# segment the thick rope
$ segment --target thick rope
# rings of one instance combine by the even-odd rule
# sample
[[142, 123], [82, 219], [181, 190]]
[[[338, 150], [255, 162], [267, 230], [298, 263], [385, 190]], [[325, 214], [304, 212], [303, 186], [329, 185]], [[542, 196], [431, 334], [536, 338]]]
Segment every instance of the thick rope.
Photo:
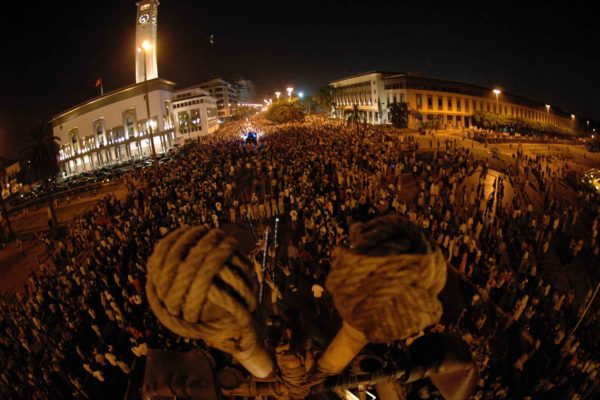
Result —
[[409, 222], [396, 215], [388, 215], [371, 221], [367, 224], [355, 224], [351, 229], [351, 249], [338, 248], [334, 251], [331, 271], [326, 282], [327, 289], [332, 293], [335, 305], [342, 318], [355, 328], [364, 333], [369, 342], [382, 343], [403, 339], [438, 321], [442, 314], [442, 306], [437, 296], [446, 283], [446, 263], [441, 251], [430, 241], [426, 239], [421, 231]]
[[309, 375], [305, 368], [304, 360], [296, 354], [286, 352], [276, 354], [277, 363], [281, 373], [282, 383], [287, 390], [290, 399], [305, 399], [310, 393], [310, 387], [317, 383], [312, 381], [309, 382]]
[[219, 230], [208, 231], [202, 227], [182, 227], [162, 239], [147, 262], [148, 275], [146, 291], [151, 308], [161, 323], [180, 336], [205, 340], [208, 345], [229, 353], [238, 353], [250, 350], [257, 342], [256, 335], [251, 314], [256, 308], [255, 289], [252, 278], [252, 269], [250, 263], [235, 251], [236, 241]]

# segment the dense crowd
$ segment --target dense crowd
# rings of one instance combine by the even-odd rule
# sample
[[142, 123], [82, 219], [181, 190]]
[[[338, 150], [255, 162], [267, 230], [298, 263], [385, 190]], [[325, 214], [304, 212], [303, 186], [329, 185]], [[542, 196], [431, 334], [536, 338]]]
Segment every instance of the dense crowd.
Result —
[[[203, 346], [200, 342], [180, 338], [162, 327], [149, 310], [145, 297], [145, 263], [158, 239], [181, 225], [204, 225], [210, 228], [239, 224], [251, 230], [257, 240], [250, 253], [257, 261], [257, 277], [264, 289], [268, 312], [284, 314], [299, 304], [307, 330], [325, 345], [334, 332], [336, 316], [324, 283], [335, 246], [347, 243], [349, 225], [389, 213], [400, 213], [422, 228], [439, 244], [460, 283], [458, 292], [445, 296], [446, 313], [434, 330], [460, 332], [471, 347], [481, 373], [477, 399], [555, 395], [559, 398], [589, 398], [598, 392], [598, 309], [592, 307], [574, 335], [570, 334], [592, 293], [590, 289], [583, 299], [549, 278], [551, 268], [584, 265], [595, 283], [599, 252], [597, 196], [579, 191], [575, 204], [570, 204], [558, 195], [568, 164], [520, 154], [509, 169], [494, 172], [459, 141], [404, 136], [391, 130], [323, 122], [285, 125], [266, 129], [257, 144], [243, 141], [237, 129], [222, 130], [216, 135], [185, 146], [174, 154], [173, 162], [127, 175], [128, 195], [121, 201], [112, 194], [71, 223], [66, 239], [46, 242], [53, 259], [32, 276], [27, 290], [16, 303], [1, 302], [0, 335], [2, 398], [112, 398], [118, 396], [150, 348], [182, 350]], [[261, 261], [267, 226], [273, 236], [275, 219], [279, 225], [278, 245]], [[436, 398], [435, 389], [415, 384], [414, 396]]]
[[466, 137], [473, 138], [479, 142], [486, 143], [528, 143], [559, 144], [571, 145], [574, 144], [583, 144], [585, 141], [579, 138], [574, 138], [558, 137], [546, 135], [531, 135], [514, 133], [502, 132], [490, 129], [485, 129], [472, 127], [467, 129], [464, 133]]

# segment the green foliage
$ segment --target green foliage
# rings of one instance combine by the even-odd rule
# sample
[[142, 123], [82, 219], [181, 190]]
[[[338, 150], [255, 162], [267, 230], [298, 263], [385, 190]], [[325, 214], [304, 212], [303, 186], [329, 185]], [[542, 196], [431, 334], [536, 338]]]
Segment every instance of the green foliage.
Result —
[[347, 111], [346, 116], [346, 120], [348, 124], [354, 124], [356, 125], [362, 122], [359, 110], [357, 104], [354, 104], [352, 110]]
[[[10, 217], [7, 211], [2, 191], [3, 191], [3, 188], [0, 188], [0, 209], [2, 213], [2, 221], [6, 224], [7, 228], [7, 234], [8, 238], [14, 237], [14, 232], [11, 224]], [[6, 162], [4, 156], [0, 155], [0, 183], [4, 184], [4, 182], [7, 177], [5, 166]], [[2, 233], [4, 237], [4, 232], [2, 229]]]
[[312, 101], [315, 105], [319, 113], [328, 114], [332, 111], [331, 110], [335, 105], [334, 99], [335, 89], [328, 85], [320, 88], [316, 94], [312, 97]]
[[265, 118], [274, 123], [284, 123], [304, 120], [305, 112], [301, 104], [296, 100], [283, 99], [273, 103], [266, 112]]
[[59, 167], [58, 156], [60, 148], [59, 144], [60, 138], [53, 135], [50, 125], [39, 121], [29, 133], [27, 140], [27, 145], [21, 152], [27, 171], [32, 180], [48, 179], [53, 178], [59, 173]]
[[53, 227], [58, 227], [58, 222], [49, 189], [49, 180], [55, 177], [59, 172], [59, 163], [58, 158], [60, 147], [58, 142], [60, 138], [54, 136], [51, 128], [48, 123], [38, 122], [29, 133], [27, 140], [27, 145], [21, 152], [27, 172], [32, 181], [41, 180], [46, 192], [46, 198], [51, 217]]
[[257, 112], [257, 109], [254, 107], [245, 106], [242, 106], [238, 107], [234, 115], [231, 116], [231, 120], [239, 120], [247, 118], [251, 116]]
[[388, 111], [390, 116], [390, 120], [393, 126], [397, 128], [407, 128], [408, 126], [410, 111], [408, 103], [404, 102], [398, 103], [393, 101], [388, 107]]
[[558, 136], [574, 136], [575, 132], [571, 129], [564, 128], [553, 125], [546, 122], [532, 121], [510, 116], [487, 112], [477, 111], [473, 117], [473, 124], [479, 128], [495, 130], [504, 130], [510, 132], [515, 132], [523, 134], [544, 134]]

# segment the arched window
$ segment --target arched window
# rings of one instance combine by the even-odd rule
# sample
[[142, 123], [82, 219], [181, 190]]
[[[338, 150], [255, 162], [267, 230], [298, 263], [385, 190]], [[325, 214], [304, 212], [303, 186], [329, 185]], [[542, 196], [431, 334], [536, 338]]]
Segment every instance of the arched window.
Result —
[[103, 127], [101, 124], [98, 124], [96, 130], [96, 138], [98, 145], [104, 145], [105, 143], [105, 139]]
[[133, 117], [130, 115], [129, 114], [126, 118], [126, 136], [127, 138], [135, 136], [134, 135], [134, 124]]
[[79, 146], [78, 136], [76, 132], [72, 132], [70, 135], [70, 139], [71, 147], [73, 150], [73, 152], [78, 151], [79, 151], [80, 147]]

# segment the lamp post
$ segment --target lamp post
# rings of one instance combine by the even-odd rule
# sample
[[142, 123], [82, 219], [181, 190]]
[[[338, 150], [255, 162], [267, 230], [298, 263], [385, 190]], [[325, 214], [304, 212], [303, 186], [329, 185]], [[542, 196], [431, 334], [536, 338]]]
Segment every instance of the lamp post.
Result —
[[549, 123], [549, 114], [551, 106], [548, 104], [545, 105], [545, 106], [547, 110], [548, 120]]
[[500, 113], [499, 104], [499, 95], [502, 93], [501, 90], [497, 89], [494, 89], [493, 92], [495, 94], [496, 98], [497, 108], [497, 112]]
[[276, 92], [275, 93], [277, 100], [278, 101], [279, 101], [281, 93], [281, 92], [278, 91]]
[[291, 100], [292, 93], [294, 89], [292, 88], [294, 87], [289, 87], [287, 88], [286, 89], [286, 90], [288, 94], [288, 98], [290, 98]]
[[149, 97], [148, 93], [147, 78], [147, 50], [151, 49], [151, 45], [148, 41], [144, 41], [138, 49], [138, 51], [143, 53], [144, 61], [144, 86], [146, 106], [147, 116], [146, 126], [148, 130], [150, 136], [150, 140], [154, 165], [156, 170], [158, 170], [158, 162], [153, 137], [153, 133], [150, 114]]

